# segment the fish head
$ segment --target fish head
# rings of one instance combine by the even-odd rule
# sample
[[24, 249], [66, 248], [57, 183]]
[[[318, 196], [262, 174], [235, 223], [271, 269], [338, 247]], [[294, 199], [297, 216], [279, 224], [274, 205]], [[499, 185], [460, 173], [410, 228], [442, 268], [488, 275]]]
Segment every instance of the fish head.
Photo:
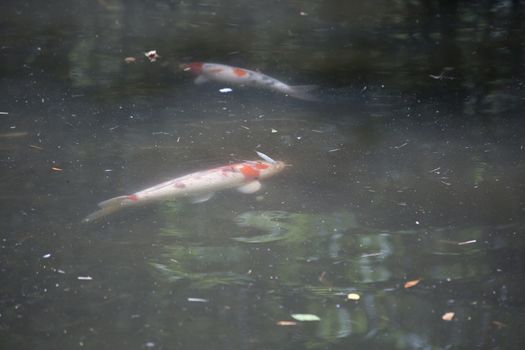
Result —
[[277, 174], [281, 172], [286, 166], [285, 162], [279, 161], [270, 162], [264, 161], [255, 161], [251, 163], [251, 167], [258, 171], [258, 178], [261, 179], [267, 178]]
[[201, 62], [193, 62], [189, 63], [184, 63], [179, 65], [179, 68], [183, 70], [184, 71], [188, 71], [196, 75], [198, 75], [202, 73], [203, 63]]

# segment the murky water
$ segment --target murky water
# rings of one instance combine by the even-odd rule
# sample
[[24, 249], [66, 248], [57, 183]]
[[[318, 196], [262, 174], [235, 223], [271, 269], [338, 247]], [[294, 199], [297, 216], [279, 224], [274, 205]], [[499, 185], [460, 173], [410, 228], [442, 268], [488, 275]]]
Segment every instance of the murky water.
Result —
[[[2, 93], [0, 109], [1, 210], [0, 233], [1, 249], [0, 346], [7, 349], [145, 349], [344, 349], [352, 348], [417, 349], [466, 348], [517, 349], [524, 345], [525, 150], [523, 112], [523, 58], [513, 36], [522, 26], [523, 8], [509, 1], [486, 7], [491, 17], [478, 16], [466, 4], [450, 8], [416, 2], [378, 3], [375, 8], [353, 2], [272, 1], [272, 7], [239, 1], [138, 2], [100, 1], [90, 4], [43, 5], [30, 3], [2, 4]], [[123, 211], [93, 224], [80, 223], [102, 200], [136, 191], [183, 174], [256, 157], [256, 149], [290, 164], [283, 173], [264, 181], [262, 190], [250, 195], [224, 190], [203, 204], [174, 201]], [[193, 85], [192, 78], [177, 69], [179, 62], [204, 59], [258, 70], [292, 83], [319, 85], [320, 102], [303, 101], [261, 90], [221, 84]], [[142, 51], [157, 49], [162, 58], [152, 64], [142, 57]], [[499, 51], [482, 51], [488, 43], [500, 46]], [[137, 57], [137, 63], [125, 64], [124, 57]], [[475, 48], [480, 55], [468, 59]], [[433, 10], [444, 20], [434, 19]]]

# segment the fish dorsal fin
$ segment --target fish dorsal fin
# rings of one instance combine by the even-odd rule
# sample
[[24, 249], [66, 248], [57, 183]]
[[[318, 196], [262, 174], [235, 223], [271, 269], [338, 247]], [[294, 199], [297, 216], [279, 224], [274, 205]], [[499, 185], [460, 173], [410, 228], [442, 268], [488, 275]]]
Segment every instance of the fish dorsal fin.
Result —
[[213, 197], [214, 193], [212, 192], [208, 193], [205, 193], [190, 197], [192, 198], [189, 200], [193, 203], [200, 203], [208, 201], [209, 199]]
[[261, 183], [258, 181], [252, 181], [248, 183], [237, 188], [238, 191], [242, 193], [249, 194], [257, 192], [261, 187]]
[[194, 83], [198, 85], [205, 83], [209, 81], [209, 79], [202, 75], [200, 75], [195, 79]]

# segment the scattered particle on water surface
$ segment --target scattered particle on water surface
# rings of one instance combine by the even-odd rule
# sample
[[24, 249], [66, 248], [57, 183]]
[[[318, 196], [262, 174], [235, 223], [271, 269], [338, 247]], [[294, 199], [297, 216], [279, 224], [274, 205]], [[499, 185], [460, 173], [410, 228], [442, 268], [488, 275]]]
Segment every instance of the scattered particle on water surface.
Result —
[[77, 279], [80, 280], [92, 280], [94, 279], [90, 276], [78, 276]]
[[356, 293], [350, 293], [347, 295], [347, 299], [356, 301], [360, 299], [360, 295]]
[[229, 88], [223, 88], [219, 89], [219, 92], [224, 93], [228, 93], [233, 91], [233, 89]]
[[48, 253], [44, 255], [43, 254], [42, 258], [46, 259], [52, 256], [50, 255], [52, 254]]
[[452, 321], [455, 315], [455, 313], [453, 312], [446, 312], [444, 315], [443, 313], [442, 320], [447, 321]]
[[469, 241], [465, 241], [457, 243], [459, 245], [465, 245], [472, 244], [477, 242], [477, 240], [467, 240]]
[[404, 288], [406, 289], [411, 288], [417, 285], [421, 280], [422, 279], [417, 279], [408, 281], [404, 284]]
[[291, 317], [298, 321], [305, 322], [319, 321], [321, 320], [317, 315], [311, 314], [292, 314]]
[[276, 322], [276, 325], [283, 326], [293, 326], [297, 325], [297, 322], [293, 321], [283, 320], [281, 320]]
[[206, 303], [210, 301], [208, 299], [200, 298], [194, 298], [190, 297], [186, 299], [190, 302], [197, 302]]
[[160, 56], [158, 55], [156, 50], [152, 50], [150, 51], [144, 53], [144, 54], [148, 59], [151, 62], [155, 62]]

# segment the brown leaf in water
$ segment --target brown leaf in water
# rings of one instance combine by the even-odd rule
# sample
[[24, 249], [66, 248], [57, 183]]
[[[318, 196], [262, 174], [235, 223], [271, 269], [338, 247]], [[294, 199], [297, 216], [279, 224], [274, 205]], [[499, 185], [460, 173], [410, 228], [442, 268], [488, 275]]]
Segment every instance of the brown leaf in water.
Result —
[[404, 288], [406, 289], [411, 288], [417, 285], [421, 280], [422, 279], [417, 279], [408, 281], [404, 284]]
[[446, 312], [444, 315], [443, 313], [442, 320], [447, 321], [452, 321], [455, 315], [455, 313], [453, 312]]

